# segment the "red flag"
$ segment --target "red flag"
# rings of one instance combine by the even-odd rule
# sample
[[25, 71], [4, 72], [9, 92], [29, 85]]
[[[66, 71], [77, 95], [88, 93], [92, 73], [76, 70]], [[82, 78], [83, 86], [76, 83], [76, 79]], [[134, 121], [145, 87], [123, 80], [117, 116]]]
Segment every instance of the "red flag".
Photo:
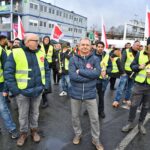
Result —
[[145, 26], [145, 36], [147, 39], [150, 35], [150, 10], [149, 12], [148, 8], [147, 6], [146, 13]]
[[18, 34], [17, 30], [18, 28], [18, 24], [13, 23], [13, 35], [14, 39], [17, 38]]
[[104, 42], [105, 46], [105, 48], [108, 48], [108, 44], [106, 34], [105, 26], [103, 22], [103, 17], [102, 19], [102, 30], [101, 41]]
[[25, 30], [24, 29], [20, 16], [18, 16], [18, 38], [22, 40], [24, 39]]
[[63, 35], [63, 33], [60, 27], [56, 24], [55, 24], [51, 35], [51, 39], [52, 39], [58, 42], [59, 40]]
[[94, 33], [94, 37], [95, 41], [99, 40], [98, 32], [96, 30]]

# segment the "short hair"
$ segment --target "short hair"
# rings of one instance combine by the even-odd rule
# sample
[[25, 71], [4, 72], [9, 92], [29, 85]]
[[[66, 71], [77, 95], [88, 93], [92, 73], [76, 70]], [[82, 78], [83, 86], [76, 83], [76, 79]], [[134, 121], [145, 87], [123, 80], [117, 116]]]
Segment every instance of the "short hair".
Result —
[[96, 48], [98, 45], [99, 44], [103, 45], [104, 48], [105, 46], [104, 42], [101, 41], [97, 41], [96, 44]]
[[81, 38], [79, 42], [79, 43], [83, 40], [88, 40], [90, 43], [91, 46], [91, 42], [89, 38], [87, 37], [83, 38]]
[[0, 41], [7, 38], [5, 35], [0, 35]]

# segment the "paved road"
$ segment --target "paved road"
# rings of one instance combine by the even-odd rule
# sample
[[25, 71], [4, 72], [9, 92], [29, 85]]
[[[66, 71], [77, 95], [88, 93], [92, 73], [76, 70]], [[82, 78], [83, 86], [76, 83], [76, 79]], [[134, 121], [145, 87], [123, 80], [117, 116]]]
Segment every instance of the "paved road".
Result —
[[[95, 150], [95, 147], [92, 145], [91, 140], [90, 127], [88, 115], [84, 116], [82, 110], [81, 116], [83, 132], [83, 137], [81, 143], [78, 145], [72, 145], [72, 139], [74, 135], [71, 122], [71, 118], [70, 101], [68, 97], [58, 97], [58, 86], [54, 85], [53, 89], [53, 93], [48, 96], [49, 100], [49, 107], [45, 109], [40, 109], [40, 116], [39, 121], [40, 133], [42, 137], [41, 143], [37, 144], [33, 143], [30, 136], [24, 146], [19, 149], [16, 145], [16, 140], [12, 140], [8, 135], [7, 131], [3, 128], [2, 132], [0, 135], [0, 150], [57, 150]], [[100, 120], [101, 126], [101, 140], [106, 150], [115, 150], [121, 141], [125, 138], [127, 134], [122, 133], [121, 130], [122, 126], [126, 124], [128, 115], [128, 110], [123, 108], [115, 109], [111, 106], [113, 96], [115, 92], [109, 91], [109, 85], [105, 95], [105, 105], [106, 119]], [[150, 130], [150, 123], [148, 120], [146, 127], [148, 131], [147, 135], [143, 136], [137, 134], [133, 140], [128, 144], [125, 150], [150, 150], [149, 144]], [[19, 122], [16, 120], [18, 115], [16, 110], [14, 110], [14, 105], [12, 103], [11, 107], [15, 121], [15, 122]], [[2, 126], [1, 124], [0, 122], [0, 126]]]

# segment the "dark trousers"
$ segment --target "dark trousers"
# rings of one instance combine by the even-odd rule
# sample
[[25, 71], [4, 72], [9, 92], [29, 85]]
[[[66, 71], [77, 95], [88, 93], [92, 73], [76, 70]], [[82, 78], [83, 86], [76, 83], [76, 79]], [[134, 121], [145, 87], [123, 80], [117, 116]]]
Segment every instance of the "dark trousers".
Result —
[[150, 85], [146, 85], [134, 84], [133, 91], [131, 99], [132, 104], [130, 110], [129, 114], [129, 118], [128, 120], [129, 122], [133, 122], [136, 116], [136, 112], [139, 105], [140, 106], [142, 103], [142, 108], [139, 119], [140, 120], [138, 121], [143, 123], [147, 114], [148, 108], [149, 110], [150, 102]]
[[115, 83], [116, 82], [116, 78], [112, 77], [110, 79], [110, 89], [114, 89]]
[[104, 110], [104, 94], [105, 90], [103, 90], [103, 86], [102, 83], [97, 83], [99, 84], [96, 84], [97, 91], [99, 99], [98, 112], [99, 113], [103, 112]]
[[57, 84], [59, 83], [60, 77], [58, 71], [55, 69], [53, 69], [53, 75], [54, 83]]

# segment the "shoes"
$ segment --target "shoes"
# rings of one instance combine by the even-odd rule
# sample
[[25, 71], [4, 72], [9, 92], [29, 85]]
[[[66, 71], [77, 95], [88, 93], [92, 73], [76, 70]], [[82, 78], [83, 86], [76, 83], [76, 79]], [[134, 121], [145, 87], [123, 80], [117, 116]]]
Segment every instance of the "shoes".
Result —
[[105, 118], [105, 114], [103, 110], [102, 112], [99, 113], [99, 117], [101, 118]]
[[19, 135], [16, 129], [13, 130], [9, 132], [11, 136], [12, 139], [16, 139], [20, 136]]
[[17, 146], [23, 146], [25, 142], [27, 139], [27, 133], [26, 132], [22, 132], [21, 134], [20, 132], [20, 135], [17, 141]]
[[131, 105], [131, 101], [129, 100], [123, 100], [123, 102], [125, 105], [126, 103], [129, 108]]
[[144, 135], [146, 134], [146, 130], [144, 126], [142, 125], [144, 124], [138, 124], [138, 128], [140, 133]]
[[112, 104], [113, 107], [118, 108], [119, 106], [119, 102], [118, 101], [114, 101]]
[[67, 94], [67, 92], [63, 91], [58, 95], [61, 96], [66, 96]]
[[73, 144], [77, 145], [78, 144], [80, 143], [81, 138], [81, 134], [79, 135], [75, 135], [74, 139], [73, 140]]
[[43, 108], [43, 109], [48, 107], [49, 106], [47, 101], [45, 103], [44, 101], [41, 107]]
[[133, 130], [134, 126], [132, 122], [130, 122], [122, 128], [122, 132], [129, 132], [132, 128]]
[[94, 140], [92, 140], [92, 144], [95, 145], [96, 149], [97, 150], [104, 150], [104, 148], [102, 144], [98, 143]]
[[40, 143], [41, 138], [37, 131], [38, 131], [37, 128], [33, 128], [32, 130], [31, 128], [31, 136], [34, 142], [38, 143], [39, 141]]

